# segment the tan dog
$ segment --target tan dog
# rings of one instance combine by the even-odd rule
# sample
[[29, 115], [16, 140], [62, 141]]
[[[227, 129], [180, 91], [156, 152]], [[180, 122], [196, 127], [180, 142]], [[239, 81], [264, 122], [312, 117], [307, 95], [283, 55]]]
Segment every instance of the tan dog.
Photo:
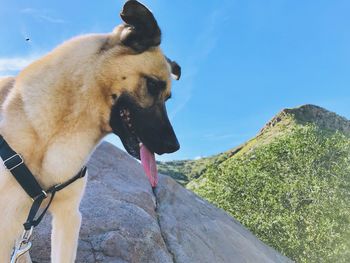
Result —
[[[146, 145], [150, 152], [155, 152], [159, 154], [173, 152], [179, 149], [179, 145], [166, 113], [165, 102], [170, 96], [171, 82], [171, 72], [179, 77], [180, 69], [178, 65], [165, 57], [159, 47], [160, 41], [160, 30], [151, 12], [137, 1], [131, 0], [126, 3], [121, 14], [125, 24], [118, 26], [112, 33], [82, 36], [68, 41], [23, 70], [16, 78], [0, 79], [0, 101], [2, 105], [0, 128], [0, 133], [14, 150], [22, 155], [26, 164], [44, 189], [70, 179], [80, 170], [99, 141], [107, 134], [113, 132], [119, 136], [128, 152], [139, 159], [139, 143]], [[50, 208], [53, 217], [52, 244], [51, 258], [54, 263], [74, 262], [76, 254], [81, 218], [79, 207], [86, 183], [86, 177], [75, 182], [57, 194]], [[12, 249], [23, 229], [22, 225], [28, 214], [32, 201], [6, 168], [0, 165], [0, 263], [9, 263]]]

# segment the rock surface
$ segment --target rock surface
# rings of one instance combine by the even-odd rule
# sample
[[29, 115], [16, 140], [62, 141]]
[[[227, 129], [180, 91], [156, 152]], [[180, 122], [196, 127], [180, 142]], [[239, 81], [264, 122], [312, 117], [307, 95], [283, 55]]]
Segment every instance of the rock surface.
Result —
[[[217, 263], [242, 262], [292, 262], [260, 241], [234, 219], [221, 210], [213, 206], [182, 187], [170, 178], [165, 176], [161, 176], [157, 189], [153, 192], [141, 167], [137, 162], [122, 151], [107, 143], [102, 143], [93, 154], [89, 163], [89, 176], [86, 192], [81, 205], [83, 219], [76, 262], [83, 263], [97, 262], [116, 263], [166, 263], [170, 262], [181, 263], [200, 263], [213, 262]], [[36, 230], [31, 254], [34, 261], [42, 263], [50, 262], [50, 219], [48, 215]]]

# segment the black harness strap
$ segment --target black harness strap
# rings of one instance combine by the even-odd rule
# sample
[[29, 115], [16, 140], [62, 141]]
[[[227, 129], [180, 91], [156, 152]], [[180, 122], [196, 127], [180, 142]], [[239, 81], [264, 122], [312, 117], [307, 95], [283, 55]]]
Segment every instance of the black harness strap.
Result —
[[10, 171], [17, 181], [31, 198], [34, 199], [41, 194], [43, 190], [31, 172], [28, 168], [24, 163], [23, 158], [11, 148], [2, 136], [0, 134], [0, 156], [2, 159], [6, 168]]
[[[69, 180], [64, 183], [56, 185], [50, 188], [46, 191], [43, 191], [40, 195], [36, 197], [31, 208], [27, 219], [24, 225], [25, 230], [29, 230], [32, 226], [35, 227], [40, 223], [51, 204], [52, 201], [56, 193], [57, 192], [63, 189], [74, 182], [78, 179], [84, 177], [86, 173], [87, 169], [85, 166], [79, 171], [79, 173]], [[48, 194], [51, 194], [50, 199], [47, 205], [39, 216], [35, 219], [36, 216], [40, 207], [41, 207], [42, 202], [47, 198]]]
[[[0, 134], [0, 155], [6, 168], [10, 171], [17, 181], [29, 196], [32, 198], [33, 202], [27, 219], [24, 225], [25, 230], [29, 230], [33, 227], [35, 227], [40, 223], [51, 204], [56, 192], [60, 191], [80, 178], [84, 177], [86, 173], [87, 169], [85, 166], [72, 178], [65, 182], [57, 185], [53, 186], [46, 191], [43, 190], [31, 172], [28, 168], [24, 163], [23, 158], [11, 148], [2, 136]], [[40, 208], [43, 201], [47, 198], [50, 193], [51, 197], [47, 205], [39, 216], [35, 218]]]

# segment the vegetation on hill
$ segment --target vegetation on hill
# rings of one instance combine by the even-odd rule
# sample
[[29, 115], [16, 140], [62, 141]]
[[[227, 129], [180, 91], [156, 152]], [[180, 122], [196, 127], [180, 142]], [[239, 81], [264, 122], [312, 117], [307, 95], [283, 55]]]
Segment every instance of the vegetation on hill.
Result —
[[277, 138], [272, 142], [237, 158], [228, 159], [219, 166], [211, 166], [202, 176], [200, 183], [192, 188], [196, 193], [230, 213], [262, 240], [297, 262], [349, 262], [350, 255], [350, 140], [344, 135], [338, 132], [331, 134], [309, 125], [294, 128], [284, 136]]
[[[187, 187], [231, 214], [262, 240], [297, 262], [350, 262], [350, 126], [350, 121], [314, 105], [306, 105], [295, 109], [285, 109], [272, 119], [261, 131], [257, 136], [237, 149], [206, 159], [207, 162], [186, 161], [181, 164], [187, 166], [185, 170], [180, 164], [177, 169], [185, 175], [189, 174]], [[197, 171], [194, 176], [187, 172]]]

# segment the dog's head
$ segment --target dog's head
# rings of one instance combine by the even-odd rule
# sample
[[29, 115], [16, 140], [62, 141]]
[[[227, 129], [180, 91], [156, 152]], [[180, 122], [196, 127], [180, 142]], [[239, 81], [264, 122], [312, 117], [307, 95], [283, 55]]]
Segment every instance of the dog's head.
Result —
[[103, 57], [98, 75], [99, 84], [103, 89], [110, 105], [109, 126], [114, 133], [119, 136], [128, 153], [139, 159], [140, 155], [139, 145], [141, 141], [151, 151], [159, 154], [176, 152], [179, 148], [179, 144], [171, 124], [168, 118], [165, 103], [171, 97], [171, 76], [179, 80], [181, 70], [179, 66], [164, 55], [159, 47], [161, 39], [161, 31], [152, 13], [142, 4], [134, 0], [129, 0], [125, 4], [121, 13], [121, 18], [125, 23], [117, 27], [103, 44], [100, 51]]

